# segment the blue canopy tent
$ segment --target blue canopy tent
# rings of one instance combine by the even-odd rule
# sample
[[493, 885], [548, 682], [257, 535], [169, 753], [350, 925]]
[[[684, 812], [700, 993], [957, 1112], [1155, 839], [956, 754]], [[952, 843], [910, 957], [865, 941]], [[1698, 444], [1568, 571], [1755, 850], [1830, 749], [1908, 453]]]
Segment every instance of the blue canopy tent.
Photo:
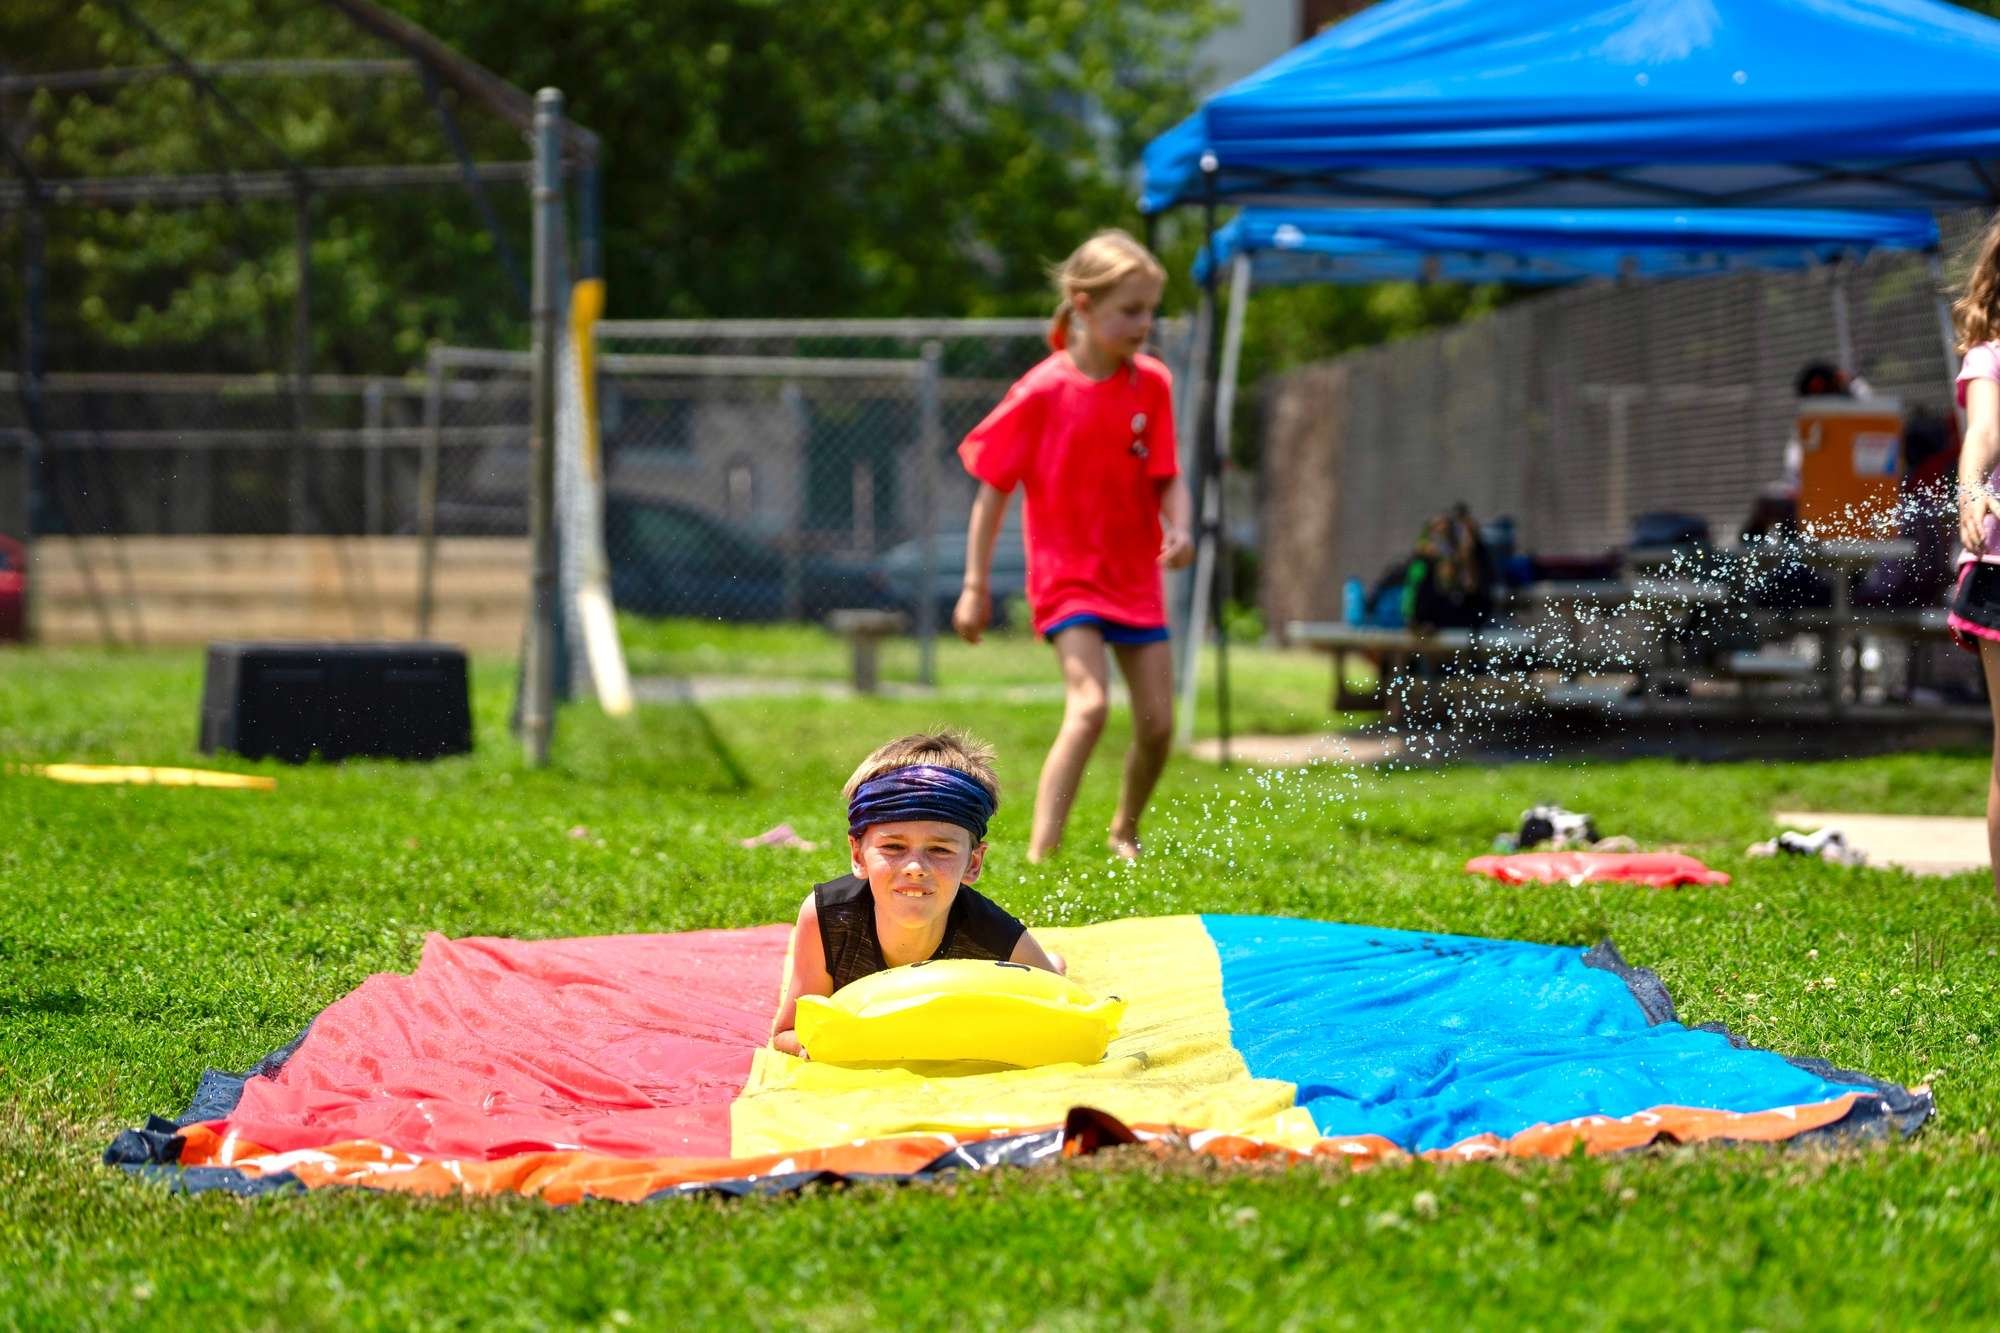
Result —
[[[1707, 276], [1746, 271], [1796, 271], [1857, 261], [1878, 250], [1936, 252], [1939, 230], [1931, 214], [1911, 211], [1753, 210], [1331, 210], [1248, 208], [1218, 230], [1196, 260], [1195, 277], [1207, 287], [1221, 270], [1229, 273], [1229, 304], [1224, 326], [1214, 417], [1217, 455], [1227, 455], [1247, 300], [1254, 287], [1389, 281], [1503, 282], [1550, 285], [1609, 279], [1658, 279]], [[1214, 569], [1215, 543], [1204, 540], [1195, 571], [1182, 669], [1179, 732], [1184, 741], [1191, 736], [1196, 670], [1204, 629], [1202, 614]], [[1836, 269], [1832, 305], [1835, 339], [1843, 365], [1854, 363], [1845, 292]], [[1219, 487], [1205, 495], [1205, 518], [1215, 518]]]
[[2000, 174], [2000, 23], [1937, 0], [1485, 0], [1386, 0], [1329, 29], [1215, 96], [1144, 151], [1143, 212], [1208, 201], [1361, 206], [1545, 207], [1686, 206], [1950, 207], [1994, 202]]
[[[1756, 207], [1943, 208], [2000, 202], [2000, 23], [1935, 0], [1478, 0], [1382, 0], [1217, 94], [1144, 150], [1141, 204], [1150, 232], [1159, 212], [1199, 203], [1212, 237], [1218, 205], [1271, 203], [1338, 208]], [[1217, 468], [1213, 388], [1202, 397], [1200, 491]], [[1227, 753], [1227, 656], [1218, 659], [1224, 757]], [[1220, 349], [1211, 337], [1204, 371], [1214, 386]]]
[[1940, 243], [1937, 225], [1931, 214], [1911, 211], [1751, 210], [1324, 210], [1248, 208], [1222, 227], [1196, 261], [1195, 278], [1206, 284], [1212, 260], [1227, 270], [1239, 254], [1248, 258], [1248, 281], [1257, 286], [1404, 280], [1541, 284], [1604, 278], [1660, 278], [1710, 275], [1747, 270], [1797, 270], [1863, 257], [1877, 249], [1930, 251]]

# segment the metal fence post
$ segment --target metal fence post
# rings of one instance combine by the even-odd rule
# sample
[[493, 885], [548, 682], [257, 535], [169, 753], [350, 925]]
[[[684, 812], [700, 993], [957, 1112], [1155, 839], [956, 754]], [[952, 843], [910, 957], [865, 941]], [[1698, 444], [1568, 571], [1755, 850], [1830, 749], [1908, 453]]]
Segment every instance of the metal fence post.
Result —
[[363, 532], [371, 536], [382, 534], [384, 523], [384, 463], [383, 430], [385, 422], [386, 391], [382, 379], [371, 377], [365, 385], [363, 399], [363, 437], [364, 459], [363, 488]]
[[28, 207], [24, 212], [22, 230], [21, 397], [28, 430], [23, 457], [24, 470], [22, 537], [31, 541], [36, 532], [41, 494], [39, 486], [44, 430], [42, 384], [44, 349], [44, 305], [46, 286], [46, 218], [40, 193], [31, 194]]
[[[22, 507], [20, 536], [30, 573], [36, 561], [36, 536], [52, 528], [44, 509], [45, 432], [44, 405], [42, 396], [46, 222], [39, 188], [31, 193], [23, 224], [22, 399], [26, 428], [22, 448]], [[31, 576], [25, 590], [23, 633], [30, 639], [37, 637], [37, 583]]]
[[427, 353], [427, 377], [416, 503], [419, 541], [415, 635], [420, 639], [430, 638], [433, 609], [437, 535], [437, 503], [445, 386], [446, 362], [441, 348], [434, 344]]
[[[796, 482], [789, 489], [791, 514], [782, 548], [781, 583], [782, 614], [786, 620], [802, 620], [804, 612], [804, 559], [803, 546], [810, 509], [804, 482]], [[792, 423], [801, 442], [810, 440], [812, 413], [802, 393], [795, 398], [796, 409]], [[797, 386], [789, 381], [785, 387], [786, 395]]]
[[559, 346], [556, 287], [561, 229], [562, 190], [561, 136], [563, 100], [560, 90], [543, 88], [536, 97], [531, 395], [532, 407], [530, 521], [532, 592], [522, 671], [521, 733], [527, 758], [535, 768], [547, 765], [553, 728], [557, 576], [553, 506], [557, 357]]
[[294, 306], [294, 417], [296, 434], [288, 471], [288, 529], [294, 536], [305, 532], [309, 525], [308, 473], [310, 452], [312, 341], [310, 244], [311, 236], [311, 196], [301, 188], [294, 200], [296, 288]]
[[[1185, 644], [1182, 649], [1175, 742], [1185, 747], [1193, 742], [1199, 693], [1198, 681], [1202, 648], [1210, 628], [1223, 629], [1222, 604], [1211, 599], [1215, 589], [1222, 586], [1217, 543], [1202, 536], [1221, 521], [1221, 467], [1219, 463], [1207, 486], [1200, 489], [1199, 507], [1194, 516], [1198, 558], [1192, 566], [1190, 609]], [[1228, 459], [1247, 302], [1252, 282], [1249, 256], [1239, 253], [1232, 262], [1228, 308], [1223, 318], [1219, 360], [1211, 406], [1213, 436], [1197, 428], [1193, 435], [1199, 446], [1211, 441], [1217, 459]], [[1226, 673], [1226, 665], [1218, 653], [1218, 670]], [[1214, 309], [1206, 303], [1211, 323]], [[1198, 464], [1206, 469], [1206, 458]]]
[[937, 626], [936, 574], [937, 566], [935, 511], [937, 507], [939, 454], [943, 446], [941, 388], [942, 346], [937, 340], [926, 341], [922, 349], [923, 375], [919, 386], [920, 408], [919, 446], [921, 457], [918, 479], [920, 491], [920, 536], [919, 588], [915, 608], [919, 653], [918, 681], [925, 687], [934, 687]]

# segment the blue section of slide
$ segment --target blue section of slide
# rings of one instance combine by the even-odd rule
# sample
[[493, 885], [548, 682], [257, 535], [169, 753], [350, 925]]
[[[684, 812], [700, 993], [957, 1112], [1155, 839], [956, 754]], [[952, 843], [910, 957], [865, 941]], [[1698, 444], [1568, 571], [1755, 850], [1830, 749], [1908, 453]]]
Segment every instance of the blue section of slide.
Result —
[[1203, 916], [1218, 952], [1234, 1042], [1254, 1076], [1291, 1082], [1323, 1135], [1380, 1134], [1412, 1152], [1441, 1148], [1485, 1131], [1505, 1137], [1532, 1125], [1592, 1114], [1623, 1115], [1666, 1104], [1744, 1112], [1827, 1101], [1857, 1089], [1825, 1081], [1766, 1051], [1733, 1049], [1725, 1037], [1668, 1022], [1652, 1027], [1620, 975], [1583, 964], [1583, 949], [1271, 917]]

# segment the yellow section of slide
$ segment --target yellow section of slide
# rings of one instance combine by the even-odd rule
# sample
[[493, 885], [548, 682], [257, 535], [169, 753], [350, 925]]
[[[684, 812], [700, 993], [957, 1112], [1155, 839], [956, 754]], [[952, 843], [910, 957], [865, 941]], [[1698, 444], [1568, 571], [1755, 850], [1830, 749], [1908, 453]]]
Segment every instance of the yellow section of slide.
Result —
[[1036, 939], [1065, 956], [1071, 978], [1095, 995], [1120, 995], [1127, 1005], [1120, 1031], [1101, 1062], [1016, 1069], [953, 1065], [847, 1068], [794, 1058], [767, 1047], [759, 1051], [749, 1080], [732, 1107], [732, 1156], [755, 1156], [913, 1132], [1023, 1129], [1058, 1123], [1072, 1106], [1092, 1106], [1127, 1121], [1246, 1133], [1284, 1141], [1317, 1137], [1308, 1117], [1295, 1111], [1292, 1084], [1252, 1078], [1231, 1042], [1218, 956], [1198, 916], [1126, 919], [1084, 927], [1036, 929]]

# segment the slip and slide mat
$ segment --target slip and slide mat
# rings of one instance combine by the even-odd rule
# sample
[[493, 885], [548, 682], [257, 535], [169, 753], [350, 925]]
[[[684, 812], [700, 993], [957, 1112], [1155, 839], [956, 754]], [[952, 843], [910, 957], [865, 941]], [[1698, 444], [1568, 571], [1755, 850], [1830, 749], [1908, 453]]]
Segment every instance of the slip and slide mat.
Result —
[[186, 1114], [119, 1135], [104, 1160], [187, 1188], [247, 1192], [346, 1185], [424, 1194], [524, 1194], [563, 1204], [589, 1197], [633, 1201], [692, 1191], [782, 1191], [823, 1179], [921, 1176], [952, 1169], [1033, 1163], [1125, 1142], [1241, 1160], [1339, 1159], [1359, 1166], [1404, 1153], [1445, 1160], [1626, 1151], [1658, 1142], [1821, 1140], [1913, 1133], [1933, 1110], [1929, 1093], [1750, 1047], [1725, 1031], [1683, 1027], [1655, 975], [1627, 965], [1607, 941], [1592, 950], [1272, 917], [1187, 915], [1038, 930], [1086, 989], [1127, 999], [1124, 1024], [1102, 1063], [1021, 1070], [969, 1065], [839, 1067], [784, 1056], [765, 1045], [785, 968], [788, 926], [540, 941], [429, 936], [414, 974], [377, 974], [317, 1016], [300, 1039], [243, 1076], [206, 1072]]

